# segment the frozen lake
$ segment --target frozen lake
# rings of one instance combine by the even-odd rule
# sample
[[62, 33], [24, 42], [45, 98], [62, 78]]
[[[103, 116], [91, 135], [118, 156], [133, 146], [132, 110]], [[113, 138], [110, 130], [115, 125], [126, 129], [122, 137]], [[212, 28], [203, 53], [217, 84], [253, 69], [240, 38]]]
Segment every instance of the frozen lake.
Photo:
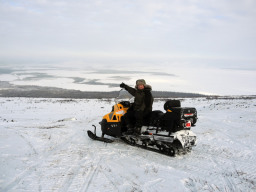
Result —
[[46, 87], [52, 87], [85, 91], [116, 91], [120, 90], [119, 84], [123, 82], [131, 86], [134, 86], [137, 79], [144, 78], [147, 83], [151, 85], [154, 91], [163, 91], [180, 92], [205, 94], [224, 95], [256, 95], [255, 84], [256, 80], [255, 69], [250, 70], [246, 69], [233, 69], [209, 67], [189, 66], [160, 64], [158, 65], [151, 65], [147, 67], [143, 66], [129, 65], [124, 67], [119, 65], [103, 66], [78, 65], [70, 66], [41, 65], [41, 67], [35, 65], [22, 67], [20, 66], [13, 67], [0, 65], [0, 81], [6, 81], [13, 85], [32, 85]]

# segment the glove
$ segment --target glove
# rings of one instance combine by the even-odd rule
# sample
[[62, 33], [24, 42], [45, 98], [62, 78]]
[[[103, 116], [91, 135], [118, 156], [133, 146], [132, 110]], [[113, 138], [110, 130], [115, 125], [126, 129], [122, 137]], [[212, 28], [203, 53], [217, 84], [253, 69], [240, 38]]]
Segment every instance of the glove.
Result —
[[126, 84], [122, 83], [120, 85], [121, 88], [125, 88], [126, 86]]

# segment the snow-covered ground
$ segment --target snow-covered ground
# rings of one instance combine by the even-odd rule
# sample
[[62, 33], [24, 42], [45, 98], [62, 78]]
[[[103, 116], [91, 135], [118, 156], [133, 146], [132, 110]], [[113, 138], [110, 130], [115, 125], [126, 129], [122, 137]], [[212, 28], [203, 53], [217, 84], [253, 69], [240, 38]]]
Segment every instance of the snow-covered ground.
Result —
[[[86, 131], [92, 128], [92, 124], [98, 125], [103, 115], [109, 112], [113, 104], [113, 100], [86, 100], [15, 98], [0, 98], [0, 191], [85, 191], [89, 192], [102, 191], [125, 191], [129, 192], [134, 191], [220, 191], [256, 191], [256, 99], [228, 99], [208, 100], [204, 98], [182, 100], [182, 106], [197, 107], [199, 119], [196, 127], [192, 129], [198, 138], [198, 143], [188, 155], [170, 157], [128, 145], [117, 139], [113, 143], [109, 144], [93, 141], [87, 136]], [[162, 110], [164, 101], [155, 101], [154, 110]], [[100, 129], [96, 132], [100, 135]]]

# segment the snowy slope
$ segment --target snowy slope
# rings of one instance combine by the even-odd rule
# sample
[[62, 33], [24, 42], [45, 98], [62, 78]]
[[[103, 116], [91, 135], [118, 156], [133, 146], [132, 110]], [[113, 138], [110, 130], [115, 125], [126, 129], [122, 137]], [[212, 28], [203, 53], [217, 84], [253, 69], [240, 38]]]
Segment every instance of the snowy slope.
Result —
[[[256, 99], [230, 99], [208, 100], [204, 98], [192, 99], [186, 99], [181, 102], [183, 107], [197, 107], [199, 118], [197, 126], [192, 129], [198, 136], [198, 145], [193, 148], [192, 152], [184, 156], [170, 157], [127, 145], [116, 138], [114, 143], [108, 144], [90, 140], [85, 131], [92, 128], [93, 123], [99, 127], [98, 123], [104, 114], [108, 113], [111, 109], [114, 100], [78, 100], [56, 99], [10, 98], [0, 98], [0, 191], [117, 191], [162, 191], [256, 191], [256, 119]], [[162, 110], [164, 101], [155, 101], [154, 110]]]

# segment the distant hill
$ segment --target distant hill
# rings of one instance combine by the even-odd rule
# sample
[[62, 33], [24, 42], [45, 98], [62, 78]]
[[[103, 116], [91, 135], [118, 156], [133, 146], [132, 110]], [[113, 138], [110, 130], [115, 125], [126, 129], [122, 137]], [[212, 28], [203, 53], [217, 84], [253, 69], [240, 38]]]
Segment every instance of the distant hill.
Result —
[[[59, 88], [51, 87], [29, 86], [13, 85], [7, 82], [1, 81], [0, 82], [0, 97], [25, 97], [46, 98], [95, 98], [99, 99], [104, 98], [113, 98], [117, 97], [118, 93], [118, 91], [105, 92], [94, 92], [74, 90], [63, 89]], [[196, 97], [203, 97], [207, 95], [205, 95], [194, 93], [170, 92], [160, 91], [159, 91], [152, 91], [153, 96], [156, 98], [175, 98], [179, 97], [183, 98]]]

